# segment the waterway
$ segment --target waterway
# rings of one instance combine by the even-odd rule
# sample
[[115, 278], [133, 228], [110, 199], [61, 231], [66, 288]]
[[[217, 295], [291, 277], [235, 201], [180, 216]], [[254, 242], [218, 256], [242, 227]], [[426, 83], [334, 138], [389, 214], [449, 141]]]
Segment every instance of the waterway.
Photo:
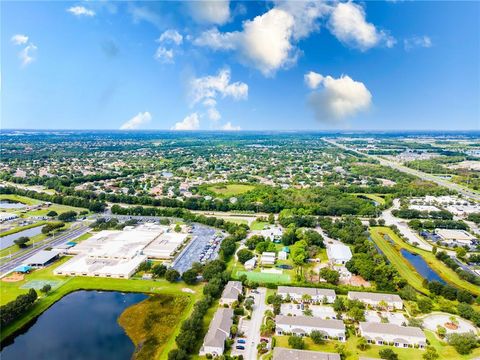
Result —
[[27, 229], [13, 234], [7, 235], [3, 237], [0, 237], [0, 250], [2, 250], [13, 245], [14, 245], [14, 241], [19, 238], [24, 236], [27, 237], [32, 237], [40, 234], [43, 227], [43, 225]]
[[0, 209], [21, 209], [26, 207], [26, 205], [22, 203], [9, 200], [0, 200]]
[[414, 254], [405, 249], [401, 249], [400, 251], [403, 257], [409, 261], [414, 267], [421, 276], [429, 281], [438, 281], [444, 284], [446, 283], [428, 264], [423, 258], [419, 255]]
[[78, 291], [66, 296], [56, 303], [44, 313], [33, 323], [13, 339], [10, 344], [6, 344], [0, 353], [0, 359], [5, 360], [32, 359], [41, 360], [63, 360], [67, 359], [88, 360], [130, 360], [136, 347], [117, 322], [119, 315], [128, 307], [144, 300], [147, 296], [143, 294], [133, 293], [90, 291]]

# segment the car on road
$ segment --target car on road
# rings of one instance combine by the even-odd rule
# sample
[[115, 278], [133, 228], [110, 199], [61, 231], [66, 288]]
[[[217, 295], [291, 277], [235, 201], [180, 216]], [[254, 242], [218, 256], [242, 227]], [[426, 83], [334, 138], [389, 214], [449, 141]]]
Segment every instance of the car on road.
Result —
[[236, 348], [238, 350], [245, 350], [245, 347], [241, 345], [237, 345]]

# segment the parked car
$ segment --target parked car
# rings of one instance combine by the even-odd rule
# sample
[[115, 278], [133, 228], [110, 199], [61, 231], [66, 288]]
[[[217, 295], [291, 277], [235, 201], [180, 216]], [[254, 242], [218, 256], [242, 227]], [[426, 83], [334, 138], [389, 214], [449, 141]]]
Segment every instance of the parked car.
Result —
[[241, 345], [237, 345], [236, 348], [238, 350], [245, 350], [245, 347]]
[[245, 344], [246, 342], [246, 340], [244, 339], [239, 339], [236, 341], [240, 344]]

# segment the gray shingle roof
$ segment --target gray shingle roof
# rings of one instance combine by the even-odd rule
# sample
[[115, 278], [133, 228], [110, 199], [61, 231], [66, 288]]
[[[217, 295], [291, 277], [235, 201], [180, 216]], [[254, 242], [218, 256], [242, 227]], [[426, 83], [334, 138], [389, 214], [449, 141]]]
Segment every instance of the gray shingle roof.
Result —
[[41, 250], [24, 261], [23, 263], [27, 265], [42, 264], [44, 264], [48, 262], [57, 256], [58, 256], [58, 252], [54, 251]]
[[348, 296], [351, 299], [356, 299], [358, 300], [367, 299], [380, 302], [380, 301], [391, 302], [402, 302], [402, 300], [399, 295], [393, 294], [372, 293], [370, 292], [361, 292], [349, 291]]
[[277, 290], [278, 295], [279, 294], [283, 294], [294, 293], [300, 295], [309, 294], [307, 295], [314, 296], [335, 296], [335, 291], [330, 289], [313, 288], [301, 287], [297, 287], [279, 286]]
[[425, 335], [421, 329], [417, 327], [401, 326], [395, 324], [383, 323], [360, 322], [359, 325], [363, 335], [364, 332], [371, 334], [379, 334], [380, 336], [386, 334], [400, 336], [409, 336], [414, 337], [425, 338]]
[[242, 283], [239, 281], [229, 281], [225, 287], [221, 297], [222, 299], [237, 300], [239, 295], [242, 293]]
[[233, 310], [229, 308], [219, 308], [216, 312], [209, 326], [209, 329], [205, 337], [204, 342], [204, 346], [219, 347], [223, 347], [225, 341], [228, 337], [230, 333], [230, 329], [233, 323]]
[[340, 354], [321, 352], [302, 350], [298, 350], [276, 347], [273, 353], [273, 360], [340, 360]]
[[275, 319], [276, 324], [281, 324], [293, 326], [300, 326], [298, 327], [307, 326], [312, 327], [333, 329], [340, 330], [345, 330], [345, 326], [343, 321], [339, 320], [329, 319], [322, 319], [314, 317], [302, 316], [289, 316], [277, 315]]

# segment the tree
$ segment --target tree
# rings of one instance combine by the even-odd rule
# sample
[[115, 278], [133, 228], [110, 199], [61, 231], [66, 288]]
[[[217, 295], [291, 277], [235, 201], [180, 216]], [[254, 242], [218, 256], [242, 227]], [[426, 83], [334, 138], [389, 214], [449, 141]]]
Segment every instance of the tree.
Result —
[[362, 351], [366, 351], [364, 350], [368, 349], [369, 345], [366, 339], [362, 337], [358, 340], [357, 344], [357, 348]]
[[275, 219], [274, 214], [270, 213], [268, 217], [268, 221], [270, 224], [274, 224], [275, 223]]
[[320, 270], [320, 276], [329, 283], [334, 285], [338, 284], [339, 278], [340, 276], [338, 272], [325, 267]]
[[176, 224], [174, 228], [174, 231], [177, 232], [181, 232], [181, 228], [180, 224]]
[[420, 312], [425, 313], [429, 313], [431, 312], [433, 308], [433, 304], [431, 299], [429, 298], [422, 298], [417, 301], [417, 304]]
[[466, 248], [461, 247], [457, 247], [455, 250], [456, 254], [459, 259], [464, 259], [467, 253], [468, 252], [464, 249]]
[[195, 284], [197, 281], [197, 271], [196, 273], [194, 269], [189, 269], [182, 274], [182, 279], [186, 284], [191, 285]]
[[217, 259], [206, 263], [203, 269], [203, 278], [207, 281], [221, 273], [226, 269], [226, 263], [221, 260]]
[[477, 345], [477, 340], [478, 342], [477, 336], [472, 332], [465, 333], [459, 334], [455, 333], [447, 335], [447, 340], [448, 344], [453, 346], [459, 354], [464, 355], [469, 354]]
[[58, 215], [59, 214], [55, 211], [52, 210], [50, 211], [45, 215], [49, 217], [54, 217]]
[[422, 356], [424, 360], [435, 360], [439, 358], [439, 355], [436, 350], [433, 346], [427, 346], [426, 350]]
[[244, 264], [247, 261], [254, 257], [254, 255], [250, 250], [246, 249], [242, 249], [237, 252], [237, 256], [240, 263]]
[[25, 236], [23, 236], [19, 238], [15, 240], [14, 239], [14, 243], [20, 248], [24, 248], [28, 245], [25, 244], [30, 241], [30, 238]]
[[164, 277], [167, 270], [167, 268], [165, 265], [161, 264], [158, 264], [154, 266], [153, 265], [152, 270], [153, 276], [156, 278]]
[[59, 215], [58, 216], [58, 220], [62, 221], [69, 222], [75, 221], [77, 214], [75, 211], [69, 211], [62, 213]]
[[249, 250], [253, 250], [256, 248], [257, 244], [261, 242], [265, 242], [265, 238], [263, 236], [259, 235], [253, 235], [245, 241], [245, 244]]
[[305, 344], [302, 337], [298, 336], [290, 336], [288, 339], [288, 345], [294, 349], [298, 349], [300, 350], [305, 348]]
[[346, 306], [344, 301], [343, 298], [337, 297], [336, 297], [333, 304], [333, 308], [337, 313], [342, 312], [346, 310]]
[[398, 355], [391, 349], [385, 348], [387, 349], [382, 349], [379, 351], [379, 355], [382, 359], [391, 360], [398, 360]]
[[315, 330], [310, 333], [310, 337], [315, 344], [322, 344], [324, 341], [324, 335], [321, 331]]
[[165, 273], [165, 279], [170, 282], [175, 282], [179, 279], [180, 275], [178, 271], [174, 269], [167, 269]]
[[189, 358], [188, 354], [182, 349], [172, 349], [168, 354], [168, 360], [188, 360]]
[[42, 293], [47, 294], [52, 290], [50, 289], [52, 289], [50, 284], [45, 284], [40, 290]]

